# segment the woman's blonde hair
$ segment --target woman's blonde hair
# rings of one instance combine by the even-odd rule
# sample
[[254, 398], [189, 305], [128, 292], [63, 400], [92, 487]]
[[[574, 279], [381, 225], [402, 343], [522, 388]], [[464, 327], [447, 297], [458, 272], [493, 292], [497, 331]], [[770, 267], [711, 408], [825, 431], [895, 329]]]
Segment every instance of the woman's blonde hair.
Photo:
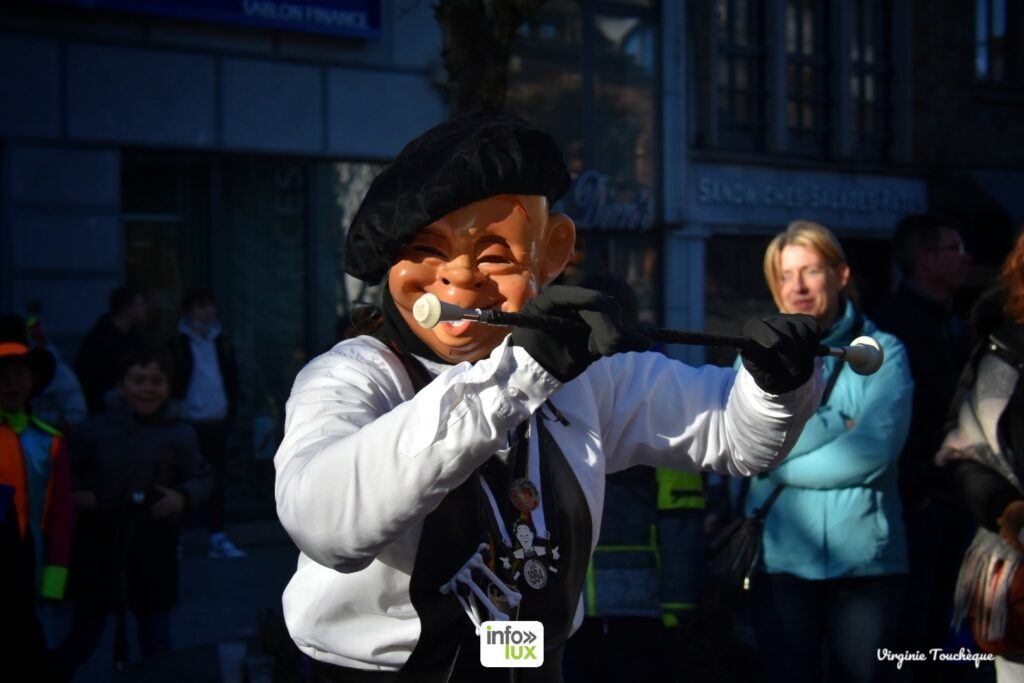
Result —
[[1006, 288], [1006, 297], [1003, 310], [1009, 319], [1018, 324], [1024, 324], [1024, 230], [1022, 230], [1013, 249], [1006, 259], [1001, 270], [1001, 278]]
[[[820, 223], [804, 220], [798, 220], [789, 224], [785, 230], [775, 236], [765, 251], [763, 265], [765, 278], [777, 307], [783, 311], [783, 303], [780, 295], [782, 275], [780, 271], [781, 253], [786, 246], [802, 246], [813, 250], [823, 257], [826, 264], [834, 269], [842, 265], [848, 265], [842, 246], [832, 232]], [[844, 290], [844, 294], [856, 303], [858, 299], [854, 284], [850, 278]]]

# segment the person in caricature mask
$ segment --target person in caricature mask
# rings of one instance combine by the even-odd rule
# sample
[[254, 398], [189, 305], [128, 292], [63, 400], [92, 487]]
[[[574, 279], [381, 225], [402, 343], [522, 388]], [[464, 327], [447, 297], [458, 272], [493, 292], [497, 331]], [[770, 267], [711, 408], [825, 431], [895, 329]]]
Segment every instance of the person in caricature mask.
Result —
[[[483, 543], [493, 572], [523, 595], [513, 619], [542, 621], [545, 629], [544, 666], [519, 671], [522, 680], [561, 681], [563, 644], [582, 620], [581, 595], [586, 569], [600, 527], [604, 476], [639, 463], [746, 476], [770, 468], [784, 457], [820, 398], [821, 381], [815, 365], [818, 329], [808, 316], [780, 316], [748, 323], [746, 333], [761, 344], [742, 369], [694, 368], [645, 350], [649, 340], [620, 328], [614, 300], [592, 290], [550, 285], [572, 256], [576, 232], [571, 219], [550, 209], [571, 184], [559, 147], [548, 134], [510, 115], [479, 112], [447, 120], [409, 143], [372, 184], [348, 230], [345, 271], [372, 284], [385, 282], [378, 327], [340, 343], [299, 371], [288, 403], [284, 438], [275, 458], [277, 511], [301, 553], [296, 571], [283, 596], [284, 616], [292, 639], [311, 659], [313, 680], [507, 680], [508, 671], [480, 667], [478, 639], [456, 596], [440, 591]], [[456, 306], [557, 316], [583, 323], [579, 331], [552, 333], [518, 327], [512, 329], [459, 321], [422, 329], [412, 315], [413, 305], [426, 292]], [[515, 551], [525, 548], [514, 527], [524, 521], [545, 550], [544, 575], [529, 583], [514, 578]]]

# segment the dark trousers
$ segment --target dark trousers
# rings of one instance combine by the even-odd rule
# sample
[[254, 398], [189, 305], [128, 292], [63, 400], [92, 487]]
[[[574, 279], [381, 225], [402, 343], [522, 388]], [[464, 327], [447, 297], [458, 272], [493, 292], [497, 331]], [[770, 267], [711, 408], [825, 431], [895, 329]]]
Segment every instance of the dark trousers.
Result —
[[[100, 607], [81, 603], [77, 603], [74, 610], [71, 625], [67, 636], [54, 652], [54, 658], [57, 681], [70, 681], [78, 667], [90, 658], [102, 637], [107, 620], [113, 612]], [[161, 609], [144, 612], [134, 612], [138, 627], [138, 638], [142, 658], [150, 657], [170, 652], [173, 646], [171, 632], [170, 609]], [[117, 652], [112, 655], [118, 657], [123, 656], [124, 652]], [[120, 649], [120, 645], [115, 642], [115, 648]]]
[[217, 422], [191, 422], [197, 435], [201, 452], [204, 458], [210, 465], [213, 476], [213, 488], [207, 504], [207, 526], [210, 533], [222, 532], [224, 528], [223, 513], [225, 480], [227, 456], [227, 424], [224, 420]]
[[754, 596], [752, 614], [762, 662], [763, 680], [793, 683], [866, 683], [882, 680], [887, 674], [883, 666], [895, 666], [889, 662], [878, 662], [878, 648], [896, 649], [894, 640], [905, 576], [862, 577], [825, 580], [807, 580], [785, 574], [762, 574]]
[[[950, 624], [953, 611], [953, 600], [960, 564], [975, 531], [975, 526], [971, 520], [951, 505], [935, 499], [925, 499], [918, 504], [904, 507], [904, 515], [908, 545], [910, 570], [901, 619], [904, 641], [901, 649], [926, 652], [935, 647], [956, 652], [963, 643], [958, 642]], [[957, 679], [961, 667], [945, 662], [926, 661], [905, 663], [895, 679], [920, 683]], [[967, 643], [975, 652], [978, 648], [975, 644]]]

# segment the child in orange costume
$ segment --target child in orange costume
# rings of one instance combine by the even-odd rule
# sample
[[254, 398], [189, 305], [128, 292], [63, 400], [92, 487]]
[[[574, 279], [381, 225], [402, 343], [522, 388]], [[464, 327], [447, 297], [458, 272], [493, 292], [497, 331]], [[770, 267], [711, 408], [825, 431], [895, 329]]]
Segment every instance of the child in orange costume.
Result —
[[[32, 555], [26, 563], [31, 579], [22, 578], [22, 582], [31, 586], [38, 599], [61, 600], [65, 592], [73, 516], [69, 462], [64, 440], [59, 432], [34, 416], [30, 408], [30, 399], [52, 379], [56, 361], [47, 350], [29, 348], [25, 321], [14, 315], [0, 316], [0, 483], [12, 497], [13, 511], [8, 520], [16, 518], [21, 547]], [[2, 639], [18, 659], [28, 659], [30, 666], [39, 663], [40, 648], [46, 648], [38, 623], [7, 623], [17, 640]], [[7, 556], [3, 562], [14, 565], [19, 559]], [[15, 651], [15, 642], [21, 642], [28, 650]]]

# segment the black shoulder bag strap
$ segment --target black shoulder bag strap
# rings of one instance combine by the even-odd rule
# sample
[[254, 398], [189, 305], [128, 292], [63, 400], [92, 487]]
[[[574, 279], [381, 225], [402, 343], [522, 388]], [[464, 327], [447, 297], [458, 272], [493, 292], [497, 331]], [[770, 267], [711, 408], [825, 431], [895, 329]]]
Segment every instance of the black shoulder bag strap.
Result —
[[[820, 401], [819, 408], [827, 405], [828, 401], [842, 370], [846, 363], [845, 355], [837, 361], [829, 377]], [[764, 502], [760, 508], [755, 511], [753, 516], [758, 519], [763, 520], [767, 515], [770, 509], [781, 492], [785, 485], [780, 483], [775, 488], [770, 495]], [[859, 310], [857, 310], [854, 326], [850, 336], [853, 338], [860, 336], [864, 323], [863, 317]]]

